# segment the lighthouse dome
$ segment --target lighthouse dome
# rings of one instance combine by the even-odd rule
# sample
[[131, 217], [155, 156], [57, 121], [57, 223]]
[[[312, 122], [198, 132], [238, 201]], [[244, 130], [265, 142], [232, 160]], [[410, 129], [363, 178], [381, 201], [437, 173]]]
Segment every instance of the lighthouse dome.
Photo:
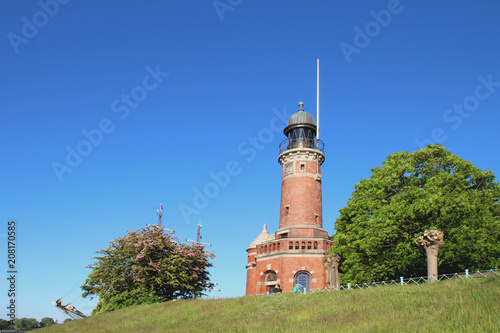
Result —
[[309, 113], [303, 110], [303, 107], [304, 103], [300, 101], [299, 106], [301, 108], [288, 119], [287, 126], [299, 124], [303, 124], [316, 125], [315, 122], [314, 117]]

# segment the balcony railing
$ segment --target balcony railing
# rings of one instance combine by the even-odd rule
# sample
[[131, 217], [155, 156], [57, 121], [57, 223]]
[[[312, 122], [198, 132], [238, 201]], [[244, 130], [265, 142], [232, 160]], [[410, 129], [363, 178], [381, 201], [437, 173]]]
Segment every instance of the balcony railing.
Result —
[[302, 148], [310, 148], [315, 149], [323, 153], [324, 153], [324, 142], [321, 140], [317, 139], [313, 141], [311, 140], [295, 140], [291, 143], [289, 139], [286, 139], [280, 143], [279, 148], [279, 152], [280, 154], [287, 150], [291, 149]]

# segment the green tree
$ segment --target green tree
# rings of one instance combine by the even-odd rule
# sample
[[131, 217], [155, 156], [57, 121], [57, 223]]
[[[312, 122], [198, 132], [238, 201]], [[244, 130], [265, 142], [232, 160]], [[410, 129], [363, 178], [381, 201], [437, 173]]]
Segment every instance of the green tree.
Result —
[[51, 326], [55, 324], [55, 320], [53, 318], [45, 317], [41, 319], [40, 324], [41, 327], [47, 327]]
[[74, 320], [70, 318], [66, 318], [63, 322], [63, 323], [67, 323], [72, 321]]
[[84, 297], [99, 296], [99, 301], [92, 314], [105, 312], [136, 304], [163, 302], [178, 298], [190, 298], [203, 295], [205, 290], [212, 288], [214, 284], [209, 281], [209, 273], [207, 269], [213, 265], [208, 261], [215, 256], [204, 250], [203, 246], [182, 244], [176, 241], [172, 233], [166, 234], [161, 226], [150, 225], [137, 231], [129, 231], [127, 236], [113, 240], [108, 248], [97, 252], [100, 256], [94, 257], [97, 261], [87, 267], [93, 270], [82, 287]]
[[0, 319], [0, 329], [8, 329], [12, 327], [12, 324], [8, 321], [4, 319]]
[[38, 326], [38, 321], [34, 318], [20, 318], [14, 320], [14, 328], [17, 330], [27, 330], [31, 329], [39, 327]]
[[372, 176], [355, 185], [355, 189], [346, 207], [340, 210], [340, 215], [335, 224], [336, 233], [332, 238], [335, 244], [329, 251], [341, 256], [340, 275], [342, 283], [351, 282], [355, 283], [393, 279], [403, 276], [426, 276], [426, 258], [414, 243], [416, 239], [429, 229], [443, 230], [445, 244], [439, 253], [439, 273], [450, 273], [462, 271], [466, 269], [475, 270], [495, 268], [500, 267], [500, 187], [494, 180], [494, 175], [490, 170], [482, 171], [470, 163], [451, 153], [440, 145], [430, 145], [411, 154], [405, 151], [388, 156], [381, 167], [372, 168]]

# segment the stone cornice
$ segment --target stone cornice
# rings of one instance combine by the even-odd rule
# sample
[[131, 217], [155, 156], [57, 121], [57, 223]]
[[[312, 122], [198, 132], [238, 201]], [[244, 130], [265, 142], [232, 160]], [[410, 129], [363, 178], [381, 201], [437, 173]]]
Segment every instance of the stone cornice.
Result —
[[324, 153], [316, 149], [308, 148], [296, 148], [294, 149], [286, 150], [280, 154], [278, 158], [278, 162], [282, 165], [288, 161], [300, 159], [301, 160], [306, 160], [315, 161], [319, 159], [320, 165], [325, 161], [325, 157]]
[[276, 233], [279, 234], [283, 233], [292, 229], [315, 229], [321, 231], [325, 231], [326, 233], [326, 230], [320, 227], [315, 225], [310, 225], [303, 224], [299, 225], [293, 225], [284, 227], [277, 230]]
[[245, 267], [248, 269], [255, 269], [256, 267], [256, 262], [250, 262], [252, 263], [248, 263]]

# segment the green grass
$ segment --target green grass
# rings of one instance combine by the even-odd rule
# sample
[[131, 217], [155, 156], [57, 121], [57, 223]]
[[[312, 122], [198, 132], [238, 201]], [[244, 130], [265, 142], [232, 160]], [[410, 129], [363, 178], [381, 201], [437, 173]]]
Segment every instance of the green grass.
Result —
[[479, 279], [444, 281], [432, 284], [405, 286], [385, 286], [380, 288], [334, 292], [318, 292], [307, 295], [286, 293], [281, 295], [265, 296], [252, 296], [222, 299], [188, 300], [174, 301], [160, 304], [135, 306], [40, 330], [38, 332], [220, 332], [500, 332], [500, 276]]

